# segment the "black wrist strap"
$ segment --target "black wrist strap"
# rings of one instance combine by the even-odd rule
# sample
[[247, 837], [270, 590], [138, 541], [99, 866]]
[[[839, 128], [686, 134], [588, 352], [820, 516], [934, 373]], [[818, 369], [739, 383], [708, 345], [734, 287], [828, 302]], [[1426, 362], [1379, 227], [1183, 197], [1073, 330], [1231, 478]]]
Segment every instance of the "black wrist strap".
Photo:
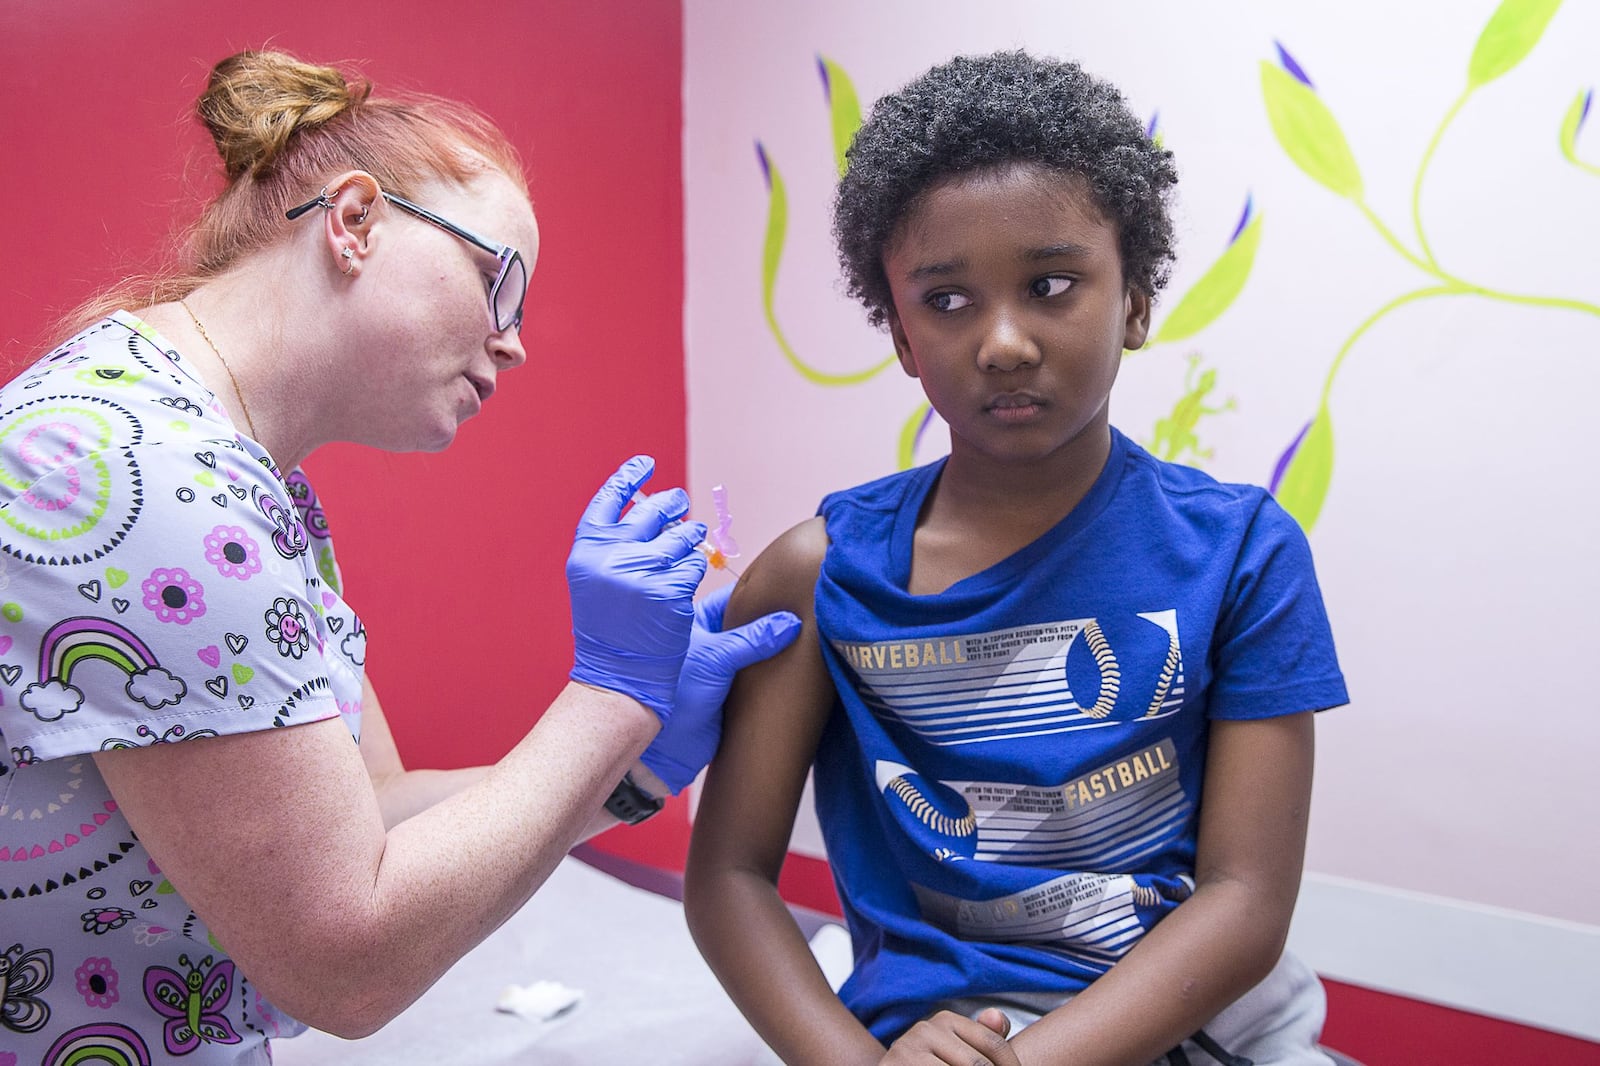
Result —
[[605, 810], [624, 824], [635, 825], [658, 813], [664, 806], [664, 799], [650, 795], [631, 779], [631, 775], [624, 775], [605, 802]]

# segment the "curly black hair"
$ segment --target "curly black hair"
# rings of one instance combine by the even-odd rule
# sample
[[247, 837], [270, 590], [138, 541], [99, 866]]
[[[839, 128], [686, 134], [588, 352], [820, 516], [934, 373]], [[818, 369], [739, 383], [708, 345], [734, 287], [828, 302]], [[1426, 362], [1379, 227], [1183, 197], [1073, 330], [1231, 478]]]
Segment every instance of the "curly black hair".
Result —
[[953, 175], [1027, 162], [1085, 178], [1105, 216], [1118, 226], [1123, 273], [1129, 284], [1153, 297], [1167, 281], [1174, 240], [1168, 200], [1178, 177], [1170, 152], [1155, 145], [1115, 87], [1086, 73], [1076, 64], [1014, 51], [951, 59], [877, 101], [849, 147], [847, 170], [835, 193], [833, 230], [849, 294], [865, 304], [871, 324], [882, 326], [894, 308], [882, 255], [925, 191]]

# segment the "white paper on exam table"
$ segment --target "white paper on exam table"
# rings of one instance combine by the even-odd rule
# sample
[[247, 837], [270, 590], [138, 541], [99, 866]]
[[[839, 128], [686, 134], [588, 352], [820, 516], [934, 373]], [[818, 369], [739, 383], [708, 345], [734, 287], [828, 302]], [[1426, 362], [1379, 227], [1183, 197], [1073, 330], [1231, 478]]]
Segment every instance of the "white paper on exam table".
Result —
[[[528, 903], [388, 1026], [368, 1038], [349, 1042], [317, 1031], [272, 1042], [275, 1066], [382, 1066], [405, 1062], [445, 1066], [491, 1066], [514, 1063], [543, 1066], [638, 1062], [661, 1066], [763, 1066], [777, 1062], [722, 989], [692, 943], [680, 903], [624, 883], [568, 857]], [[495, 1011], [495, 1002], [508, 984], [530, 984], [539, 980], [556, 981], [585, 993], [578, 1009], [547, 1023]]]

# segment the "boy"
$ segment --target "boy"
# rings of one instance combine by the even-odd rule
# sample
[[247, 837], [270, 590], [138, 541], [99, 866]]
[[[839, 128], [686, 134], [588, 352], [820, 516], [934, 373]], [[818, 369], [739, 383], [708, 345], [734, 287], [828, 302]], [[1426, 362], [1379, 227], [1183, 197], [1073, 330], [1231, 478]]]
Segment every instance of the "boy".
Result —
[[[952, 431], [948, 459], [827, 497], [816, 517], [782, 536], [744, 574], [729, 618], [789, 608], [806, 622], [794, 648], [740, 676], [728, 704], [726, 733], [697, 816], [685, 899], [692, 931], [715, 971], [763, 1037], [788, 1062], [1115, 1063], [1184, 1062], [1202, 1051], [1226, 1063], [1328, 1063], [1316, 1046], [1324, 1005], [1314, 974], [1282, 951], [1301, 872], [1312, 769], [1312, 712], [1347, 701], [1304, 534], [1264, 491], [1158, 461], [1109, 426], [1108, 399], [1124, 350], [1140, 347], [1172, 254], [1167, 199], [1177, 174], [1113, 89], [1071, 64], [1006, 53], [945, 63], [878, 103], [856, 137], [835, 206], [835, 232], [849, 285]], [[835, 998], [774, 888], [812, 757], [819, 816], [855, 947], [855, 972]]]

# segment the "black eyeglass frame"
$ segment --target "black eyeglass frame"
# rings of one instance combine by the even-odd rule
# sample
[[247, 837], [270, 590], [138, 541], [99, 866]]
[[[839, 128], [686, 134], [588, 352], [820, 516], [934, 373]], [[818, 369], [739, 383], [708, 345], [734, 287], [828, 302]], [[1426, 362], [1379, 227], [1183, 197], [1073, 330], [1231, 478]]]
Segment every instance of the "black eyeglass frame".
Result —
[[[499, 265], [497, 274], [488, 292], [488, 302], [491, 319], [497, 332], [502, 332], [509, 328], [519, 331], [522, 323], [526, 291], [519, 294], [515, 312], [509, 322], [502, 322], [497, 308], [497, 297], [514, 265], [521, 265], [524, 279], [528, 276], [525, 264], [517, 249], [481, 236], [411, 201], [386, 191], [380, 191], [381, 196], [391, 204], [497, 257]], [[333, 208], [333, 203], [325, 187], [312, 199], [285, 211], [286, 220], [294, 221], [316, 207]]]

